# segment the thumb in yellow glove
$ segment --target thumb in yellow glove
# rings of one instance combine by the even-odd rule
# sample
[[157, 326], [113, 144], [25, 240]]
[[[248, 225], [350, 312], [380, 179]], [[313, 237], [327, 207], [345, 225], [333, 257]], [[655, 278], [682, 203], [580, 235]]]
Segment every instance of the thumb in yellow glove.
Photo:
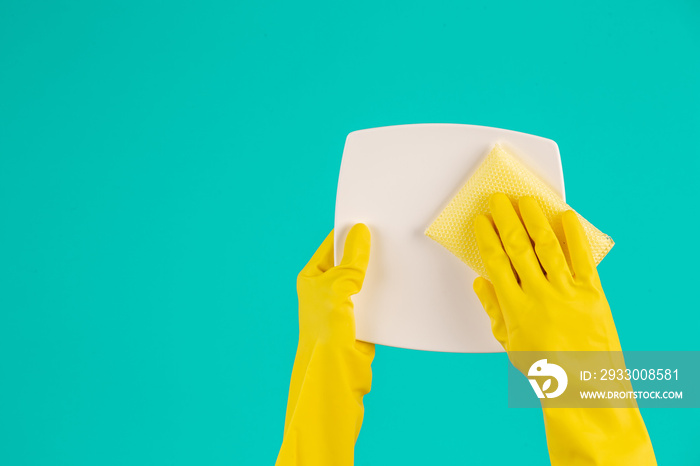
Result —
[[374, 355], [374, 344], [356, 341], [352, 296], [361, 290], [369, 258], [370, 234], [366, 225], [358, 224], [351, 229], [346, 238], [343, 257], [339, 266], [334, 266], [333, 255], [334, 234], [331, 232], [298, 276], [297, 287], [299, 306], [299, 340], [290, 385], [283, 442], [276, 462], [277, 466], [300, 465], [309, 466], [352, 465], [354, 461], [354, 446], [362, 424], [364, 410], [363, 397], [371, 389], [371, 365]]
[[[565, 256], [559, 241], [535, 199], [523, 196], [518, 203], [520, 216], [507, 196], [495, 193], [490, 200], [491, 219], [482, 215], [475, 220], [477, 242], [488, 274], [492, 282], [480, 277], [475, 280], [474, 289], [491, 320], [493, 334], [508, 353], [515, 366], [522, 372], [527, 372], [515, 355], [522, 351], [586, 351], [619, 352], [621, 348], [609, 305], [605, 297], [585, 233], [575, 212], [569, 210], [563, 214], [562, 221], [569, 257]], [[550, 459], [553, 466], [614, 465], [630, 465], [641, 466], [656, 465], [653, 449], [636, 403], [632, 399], [625, 408], [543, 408]]]

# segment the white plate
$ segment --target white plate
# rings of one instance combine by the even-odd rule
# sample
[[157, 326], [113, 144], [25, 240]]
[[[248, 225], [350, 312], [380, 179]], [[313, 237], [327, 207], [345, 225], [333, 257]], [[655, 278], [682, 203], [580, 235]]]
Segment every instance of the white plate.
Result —
[[338, 183], [335, 218], [335, 264], [339, 263], [346, 235], [352, 225], [361, 222], [367, 224], [372, 234], [370, 261], [362, 291], [354, 297], [357, 339], [390, 346], [422, 350], [452, 352], [503, 352], [502, 348], [492, 335], [489, 319], [472, 289], [475, 272], [440, 245], [425, 236], [424, 232], [496, 143], [500, 143], [564, 198], [564, 184], [558, 147], [554, 141], [527, 134], [495, 128], [455, 124], [416, 124], [367, 129], [350, 133], [346, 140]]

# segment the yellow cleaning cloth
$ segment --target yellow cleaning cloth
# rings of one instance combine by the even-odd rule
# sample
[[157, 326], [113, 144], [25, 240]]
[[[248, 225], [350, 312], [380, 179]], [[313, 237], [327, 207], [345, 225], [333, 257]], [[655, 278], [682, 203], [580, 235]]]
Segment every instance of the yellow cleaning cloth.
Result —
[[[464, 262], [481, 276], [488, 278], [483, 262], [478, 250], [473, 223], [478, 214], [489, 214], [488, 202], [491, 195], [498, 192], [506, 194], [513, 202], [524, 196], [532, 196], [538, 201], [560, 242], [565, 255], [569, 258], [561, 221], [561, 214], [567, 210], [572, 210], [555, 192], [514, 157], [497, 144], [454, 198], [427, 229], [425, 234], [443, 246]], [[592, 249], [594, 259], [597, 265], [614, 245], [613, 240], [578, 214]]]

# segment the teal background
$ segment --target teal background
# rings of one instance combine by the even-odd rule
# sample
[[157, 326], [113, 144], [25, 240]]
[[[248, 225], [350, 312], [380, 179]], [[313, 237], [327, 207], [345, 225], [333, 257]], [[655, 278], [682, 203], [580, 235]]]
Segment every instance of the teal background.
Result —
[[[558, 2], [366, 1], [352, 2], [4, 1], [0, 5], [0, 459], [2, 465], [272, 465], [281, 441], [288, 383], [297, 340], [295, 276], [332, 227], [336, 183], [345, 136], [351, 131], [375, 126], [427, 122], [469, 123], [513, 129], [555, 139], [561, 148], [569, 202], [618, 242], [600, 268], [625, 350], [698, 350], [697, 219], [698, 131], [700, 127], [700, 6], [695, 0]], [[507, 409], [507, 365], [504, 355], [437, 354], [378, 347], [356, 464], [549, 464], [540, 411]], [[698, 465], [698, 410], [647, 410], [643, 411], [661, 465]]]

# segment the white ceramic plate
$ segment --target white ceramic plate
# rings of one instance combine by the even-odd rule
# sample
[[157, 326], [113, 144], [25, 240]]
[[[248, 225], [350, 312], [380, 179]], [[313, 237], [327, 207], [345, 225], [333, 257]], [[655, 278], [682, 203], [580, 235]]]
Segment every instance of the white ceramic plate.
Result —
[[440, 245], [425, 236], [424, 232], [496, 143], [500, 143], [564, 198], [564, 184], [558, 147], [554, 141], [527, 134], [495, 128], [455, 124], [415, 124], [367, 129], [350, 133], [346, 140], [338, 183], [335, 218], [335, 262], [339, 264], [346, 235], [352, 225], [361, 222], [367, 224], [372, 234], [370, 261], [362, 291], [354, 297], [357, 339], [390, 346], [422, 350], [452, 352], [503, 352], [502, 348], [492, 335], [489, 320], [472, 289], [475, 272]]

